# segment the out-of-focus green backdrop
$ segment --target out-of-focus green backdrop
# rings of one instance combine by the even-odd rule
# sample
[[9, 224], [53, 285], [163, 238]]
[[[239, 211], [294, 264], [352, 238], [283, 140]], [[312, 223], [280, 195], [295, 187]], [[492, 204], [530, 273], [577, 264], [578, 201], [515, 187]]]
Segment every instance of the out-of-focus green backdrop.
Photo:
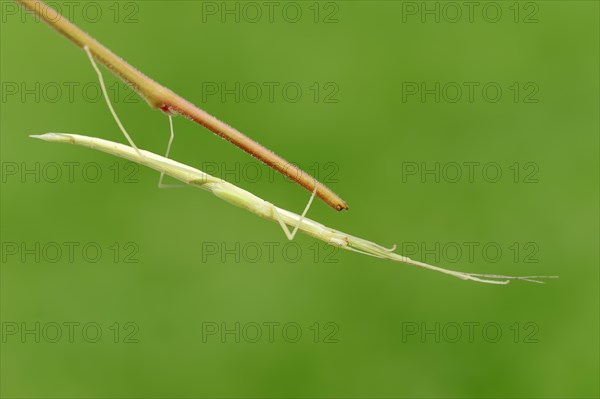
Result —
[[[124, 141], [98, 92], [97, 78], [83, 52], [10, 1], [1, 1], [1, 219], [1, 395], [8, 398], [261, 397], [545, 397], [598, 398], [598, 257], [599, 5], [594, 1], [486, 2], [317, 2], [83, 1], [51, 3], [82, 28], [143, 72], [325, 181], [350, 204], [350, 212], [336, 213], [317, 200], [308, 215], [327, 225], [387, 245], [397, 244], [408, 256], [446, 267], [480, 273], [561, 276], [545, 285], [516, 282], [507, 286], [484, 285], [348, 252], [335, 251], [301, 234], [290, 244], [278, 227], [193, 188], [157, 190], [158, 173], [92, 150], [31, 140], [29, 134], [68, 132]], [[203, 128], [177, 117], [172, 158], [209, 171], [288, 209], [301, 211], [310, 195]], [[138, 146], [163, 154], [168, 138], [168, 118], [147, 105], [104, 69], [114, 106]]]

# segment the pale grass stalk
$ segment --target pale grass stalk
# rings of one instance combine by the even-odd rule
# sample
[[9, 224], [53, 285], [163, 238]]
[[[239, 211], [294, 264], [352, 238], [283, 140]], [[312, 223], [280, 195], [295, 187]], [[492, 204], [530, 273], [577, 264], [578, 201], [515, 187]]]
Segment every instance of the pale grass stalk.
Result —
[[[121, 144], [98, 138], [64, 133], [48, 133], [41, 135], [32, 135], [31, 137], [51, 142], [68, 143], [91, 148], [104, 152], [135, 162], [153, 169], [163, 174], [168, 175], [186, 184], [209, 191], [218, 197], [232, 204], [245, 209], [265, 219], [279, 223], [283, 226], [294, 227], [294, 231], [301, 231], [330, 245], [371, 256], [420, 267], [450, 275], [460, 279], [492, 284], [506, 284], [513, 280], [520, 280], [538, 283], [542, 283], [539, 279], [554, 278], [558, 276], [510, 276], [469, 273], [450, 270], [417, 261], [401, 255], [394, 252], [395, 248], [386, 248], [373, 242], [344, 233], [297, 214], [275, 206], [251, 193], [221, 179], [210, 175], [189, 166], [144, 150], [138, 149]], [[291, 234], [286, 234], [289, 239]]]

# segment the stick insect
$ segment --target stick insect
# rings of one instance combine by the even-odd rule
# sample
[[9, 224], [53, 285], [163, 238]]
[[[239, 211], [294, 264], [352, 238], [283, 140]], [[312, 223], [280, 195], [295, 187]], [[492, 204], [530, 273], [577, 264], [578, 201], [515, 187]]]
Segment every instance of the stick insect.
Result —
[[164, 187], [163, 178], [168, 175], [190, 186], [201, 188], [234, 205], [247, 210], [261, 217], [278, 223], [289, 240], [293, 240], [297, 232], [301, 231], [330, 245], [361, 254], [411, 265], [446, 274], [461, 279], [483, 283], [504, 285], [513, 280], [519, 280], [537, 283], [543, 283], [542, 279], [557, 278], [557, 276], [511, 276], [470, 273], [451, 270], [432, 265], [395, 253], [395, 247], [387, 248], [373, 242], [335, 230], [305, 217], [316, 194], [316, 184], [306, 207], [301, 215], [280, 208], [239, 187], [184, 164], [168, 158], [174, 138], [173, 117], [169, 115], [170, 134], [165, 157], [138, 148], [127, 132], [116, 114], [108, 96], [102, 75], [88, 47], [83, 46], [98, 76], [104, 97], [109, 109], [119, 128], [129, 143], [129, 146], [98, 138], [64, 133], [48, 133], [41, 135], [32, 135], [31, 137], [51, 142], [68, 143], [91, 148], [135, 162], [160, 172], [158, 187]]

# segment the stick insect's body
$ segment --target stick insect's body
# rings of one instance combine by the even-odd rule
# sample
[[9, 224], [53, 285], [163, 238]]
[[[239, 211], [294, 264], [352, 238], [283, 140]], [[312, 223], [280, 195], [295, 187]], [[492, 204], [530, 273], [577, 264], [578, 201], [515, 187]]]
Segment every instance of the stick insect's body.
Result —
[[421, 267], [451, 275], [460, 279], [495, 284], [506, 284], [511, 279], [516, 279], [534, 282], [541, 282], [536, 280], [546, 276], [527, 276], [517, 277], [468, 273], [449, 270], [413, 260], [407, 257], [394, 253], [393, 248], [389, 249], [375, 243], [336, 230], [298, 214], [280, 208], [239, 187], [189, 166], [147, 151], [98, 138], [62, 133], [49, 133], [32, 137], [52, 142], [60, 142], [74, 144], [102, 151], [140, 164], [151, 168], [163, 174], [168, 175], [188, 185], [201, 188], [232, 204], [245, 209], [265, 219], [277, 222], [287, 231], [287, 226], [294, 226], [294, 233], [286, 232], [289, 239], [293, 238], [293, 234], [299, 230], [325, 242], [330, 245], [376, 257]]

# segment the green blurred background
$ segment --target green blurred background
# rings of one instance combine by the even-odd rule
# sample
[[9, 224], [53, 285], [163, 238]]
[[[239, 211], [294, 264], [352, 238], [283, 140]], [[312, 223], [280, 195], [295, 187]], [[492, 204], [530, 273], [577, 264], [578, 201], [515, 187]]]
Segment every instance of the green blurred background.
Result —
[[[470, 18], [464, 3], [365, 1], [270, 3], [174, 1], [52, 3], [81, 27], [146, 74], [321, 178], [350, 204], [350, 212], [338, 214], [317, 200], [308, 217], [349, 233], [412, 251], [412, 257], [447, 267], [480, 273], [561, 275], [545, 285], [516, 282], [507, 286], [482, 285], [349, 252], [333, 251], [300, 234], [290, 245], [279, 228], [196, 189], [157, 190], [157, 173], [88, 149], [35, 141], [27, 136], [51, 131], [77, 133], [124, 142], [97, 90], [96, 76], [84, 54], [71, 43], [9, 2], [2, 0], [1, 53], [2, 264], [1, 269], [1, 395], [8, 398], [405, 397], [549, 397], [590, 398], [599, 396], [598, 195], [599, 5], [596, 1], [478, 2]], [[301, 211], [310, 194], [257, 164], [251, 157], [189, 121], [176, 117], [172, 157], [225, 178], [284, 208]], [[168, 137], [168, 118], [150, 108], [104, 69], [116, 109], [138, 146], [163, 154]], [[453, 183], [452, 165], [478, 162], [472, 182], [464, 175]], [[440, 99], [406, 92], [422, 83], [432, 88], [440, 82]], [[406, 174], [409, 167], [428, 168], [438, 165], [442, 176]], [[482, 94], [482, 86], [490, 84], [503, 90], [497, 102]], [[481, 168], [488, 164], [501, 169], [502, 177], [494, 184]], [[454, 257], [451, 249], [473, 244], [475, 255]], [[470, 102], [464, 81], [478, 85]], [[223, 97], [222, 84], [235, 89], [236, 81], [241, 89]], [[461, 99], [452, 103], [456, 84], [465, 90]], [[502, 249], [502, 256], [484, 255], [483, 248]], [[438, 247], [437, 254], [412, 249]], [[264, 88], [260, 100], [252, 89]], [[271, 337], [266, 323], [276, 323]], [[296, 102], [293, 89], [303, 90]], [[303, 335], [293, 342], [298, 326]], [[254, 340], [258, 324], [263, 335]]]

